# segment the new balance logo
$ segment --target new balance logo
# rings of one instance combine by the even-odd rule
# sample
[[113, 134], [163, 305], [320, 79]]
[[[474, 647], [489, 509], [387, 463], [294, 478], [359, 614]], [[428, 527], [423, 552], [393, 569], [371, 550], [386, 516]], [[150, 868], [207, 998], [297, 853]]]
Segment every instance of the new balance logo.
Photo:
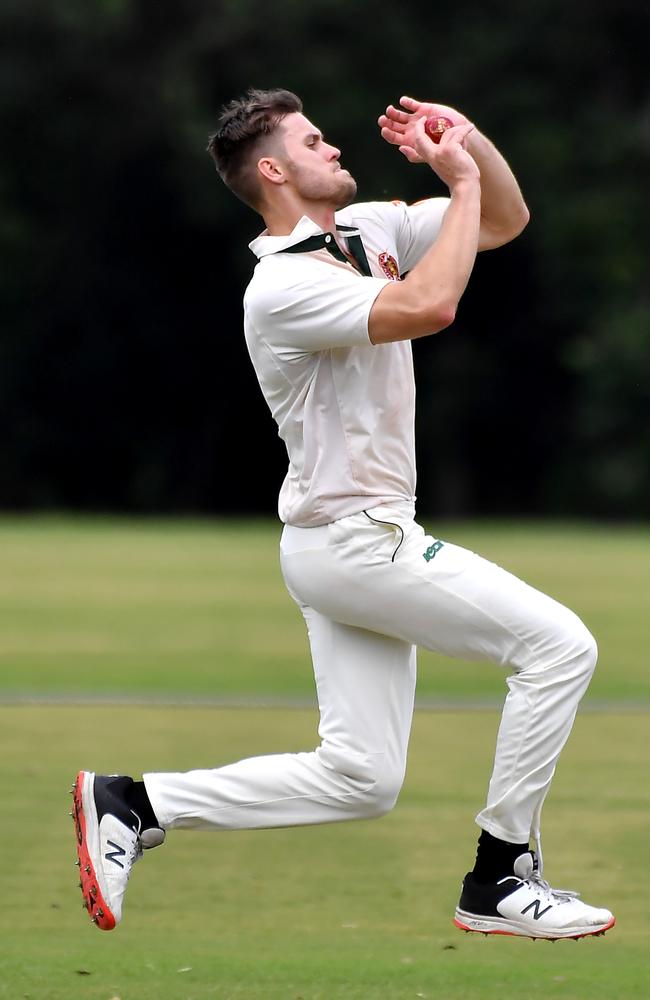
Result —
[[110, 852], [106, 852], [104, 856], [106, 860], [110, 860], [121, 868], [125, 867], [118, 858], [126, 856], [126, 850], [120, 846], [109, 840], [107, 842], [110, 847], [114, 848], [114, 851]]
[[538, 920], [554, 906], [550, 904], [543, 909], [540, 909], [541, 903], [540, 899], [535, 899], [522, 910], [520, 914], [525, 915], [529, 910], [534, 909], [533, 918], [534, 920]]
[[443, 547], [444, 543], [440, 541], [435, 541], [423, 554], [423, 558], [428, 562], [432, 560], [441, 549]]

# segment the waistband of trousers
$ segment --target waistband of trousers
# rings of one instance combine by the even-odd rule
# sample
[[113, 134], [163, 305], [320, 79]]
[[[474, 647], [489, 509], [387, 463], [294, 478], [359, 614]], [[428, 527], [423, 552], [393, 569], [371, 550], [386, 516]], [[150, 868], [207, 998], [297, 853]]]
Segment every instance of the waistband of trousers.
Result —
[[[280, 548], [284, 554], [310, 549], [319, 549], [327, 546], [329, 524], [311, 527], [300, 527], [293, 525], [285, 524], [281, 535]], [[385, 517], [388, 523], [413, 520], [414, 514], [414, 504], [409, 501], [399, 501], [395, 502], [384, 502], [374, 506], [370, 503], [364, 510], [341, 519], [342, 521], [368, 513], [374, 519], [382, 521]]]
[[301, 527], [285, 524], [282, 533], [280, 541], [280, 548], [282, 553], [287, 554], [298, 551], [310, 549], [319, 549], [327, 546], [328, 525], [312, 527]]

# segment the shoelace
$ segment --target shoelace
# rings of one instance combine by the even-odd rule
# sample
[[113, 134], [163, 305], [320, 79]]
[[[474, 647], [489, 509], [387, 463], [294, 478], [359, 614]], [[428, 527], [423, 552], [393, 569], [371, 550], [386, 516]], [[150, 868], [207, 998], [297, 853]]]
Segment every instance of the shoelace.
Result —
[[[129, 859], [131, 866], [137, 862], [143, 855], [143, 850], [141, 838], [141, 833], [142, 825], [140, 817], [132, 810], [130, 810], [132, 814], [137, 822], [137, 827], [134, 823], [131, 828], [136, 835], [136, 839], [133, 846]], [[127, 878], [130, 876], [130, 868], [129, 871]]]
[[533, 818], [533, 827], [532, 834], [535, 840], [537, 850], [534, 855], [536, 862], [536, 866], [527, 881], [538, 887], [547, 894], [561, 902], [565, 902], [580, 897], [580, 893], [572, 890], [556, 889], [552, 888], [548, 882], [542, 878], [543, 866], [543, 859], [541, 833], [541, 813], [543, 802], [543, 798], [538, 805]]
[[546, 880], [542, 878], [538, 871], [533, 871], [529, 877], [523, 881], [529, 883], [531, 887], [536, 888], [543, 892], [549, 898], [553, 898], [561, 903], [574, 899], [579, 898], [580, 893], [572, 890], [558, 889], [552, 888]]

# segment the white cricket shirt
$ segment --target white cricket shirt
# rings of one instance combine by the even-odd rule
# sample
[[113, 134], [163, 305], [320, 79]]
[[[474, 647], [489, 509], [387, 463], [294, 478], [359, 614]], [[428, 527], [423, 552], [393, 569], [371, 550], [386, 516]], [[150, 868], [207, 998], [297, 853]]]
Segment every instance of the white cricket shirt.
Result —
[[284, 523], [304, 527], [318, 526], [396, 499], [414, 501], [416, 479], [414, 437], [415, 391], [410, 340], [373, 346], [368, 336], [368, 317], [375, 298], [390, 280], [398, 280], [418, 262], [437, 237], [449, 200], [435, 197], [411, 207], [401, 203], [370, 203], [353, 205], [336, 213], [336, 227], [365, 274], [344, 259], [331, 233], [326, 233], [304, 216], [290, 235], [278, 237], [262, 234], [249, 245], [259, 259], [244, 297], [245, 337], [258, 380], [288, 452], [289, 468], [279, 496], [279, 516]]

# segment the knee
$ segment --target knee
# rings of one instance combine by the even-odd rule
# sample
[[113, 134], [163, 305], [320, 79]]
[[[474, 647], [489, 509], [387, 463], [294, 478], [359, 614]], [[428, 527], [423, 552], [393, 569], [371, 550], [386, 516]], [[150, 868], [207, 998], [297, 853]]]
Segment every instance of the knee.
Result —
[[590, 677], [596, 668], [596, 662], [598, 658], [598, 647], [593, 636], [587, 627], [576, 617], [574, 626], [567, 640], [568, 652], [567, 658], [580, 665], [580, 671]]
[[551, 623], [541, 643], [530, 648], [522, 665], [520, 676], [530, 676], [531, 680], [543, 673], [548, 679], [552, 676], [565, 680], [572, 679], [588, 685], [596, 665], [598, 654], [596, 640], [577, 615], [563, 607]]
[[595, 638], [583, 623], [577, 616], [573, 616], [572, 624], [566, 631], [564, 638], [565, 653], [564, 658], [565, 663], [572, 665], [575, 673], [588, 681], [594, 673], [598, 657], [598, 648]]
[[582, 641], [583, 651], [582, 655], [585, 665], [585, 672], [591, 677], [594, 672], [598, 658], [598, 648], [596, 640], [589, 630], [583, 625]]
[[596, 640], [589, 630], [583, 626], [584, 630], [584, 634], [583, 636], [585, 647], [585, 654], [591, 665], [592, 672], [596, 665], [598, 657], [598, 648]]
[[389, 764], [382, 755], [363, 755], [351, 752], [331, 754], [322, 746], [319, 756], [337, 776], [339, 803], [348, 819], [364, 819], [377, 818], [389, 812], [395, 805], [403, 784], [405, 765]]
[[378, 818], [385, 815], [393, 809], [398, 799], [403, 782], [404, 774], [380, 765], [375, 770], [372, 781], [367, 783], [363, 789], [357, 802], [362, 818]]

